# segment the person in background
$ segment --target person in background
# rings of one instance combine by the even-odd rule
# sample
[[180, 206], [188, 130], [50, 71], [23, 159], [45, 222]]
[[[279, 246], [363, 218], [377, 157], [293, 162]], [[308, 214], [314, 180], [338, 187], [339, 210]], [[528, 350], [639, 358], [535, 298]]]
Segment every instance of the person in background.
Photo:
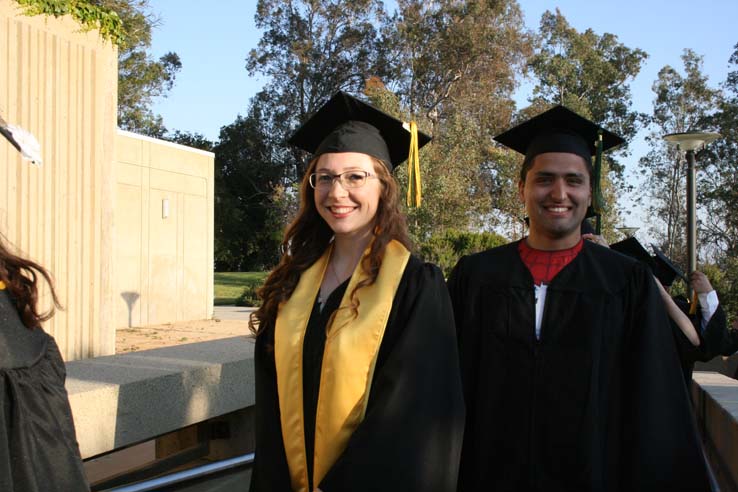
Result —
[[633, 237], [611, 244], [612, 249], [640, 261], [652, 271], [656, 279], [660, 294], [672, 323], [674, 337], [680, 360], [684, 380], [688, 388], [691, 386], [692, 376], [695, 362], [706, 362], [720, 355], [729, 355], [738, 350], [738, 333], [733, 330], [728, 330], [725, 313], [720, 305], [717, 293], [712, 287], [707, 276], [702, 271], [695, 271], [690, 274], [690, 284], [697, 295], [698, 304], [694, 306], [683, 296], [670, 296], [669, 290], [676, 279], [686, 280], [686, 275], [658, 248], [654, 246], [655, 256], [652, 255]]
[[256, 336], [255, 359], [256, 395], [256, 455], [250, 490], [267, 492], [350, 491], [454, 492], [464, 425], [464, 410], [452, 309], [441, 270], [410, 255], [406, 222], [399, 209], [398, 188], [390, 172], [431, 139], [402, 122], [345, 93], [339, 92], [299, 129], [289, 142], [313, 155], [300, 188], [300, 210], [286, 232], [282, 245], [284, 254], [260, 292], [263, 302], [250, 321]]
[[50, 276], [43, 267], [12, 252], [0, 235], [0, 407], [0, 489], [4, 492], [73, 492], [89, 490], [79, 451], [72, 417], [65, 388], [65, 366], [55, 340], [41, 328], [41, 323], [51, 318], [54, 310], [44, 313], [38, 311], [38, 296], [41, 280], [47, 282], [55, 306], [60, 307]]

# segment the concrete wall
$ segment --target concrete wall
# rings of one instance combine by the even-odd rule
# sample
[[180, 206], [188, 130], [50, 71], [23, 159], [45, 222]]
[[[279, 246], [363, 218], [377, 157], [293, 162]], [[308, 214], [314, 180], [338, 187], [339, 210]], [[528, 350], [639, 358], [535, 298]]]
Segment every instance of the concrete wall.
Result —
[[115, 327], [137, 326], [213, 317], [213, 258], [214, 154], [118, 130], [116, 145], [116, 187], [115, 206], [116, 236]]
[[254, 405], [254, 384], [253, 339], [235, 337], [224, 339], [176, 346], [72, 362], [67, 364], [67, 387], [81, 453], [85, 459], [147, 440], [178, 429], [249, 407]]
[[738, 381], [720, 374], [712, 372], [695, 372], [693, 377], [692, 394], [696, 418], [705, 444], [705, 450], [721, 492], [738, 492]]
[[82, 32], [74, 19], [40, 16], [28, 17], [21, 14], [17, 3], [11, 0], [0, 0], [0, 114], [8, 123], [20, 126], [34, 134], [40, 142], [44, 163], [41, 168], [31, 167], [4, 138], [0, 138], [0, 231], [26, 255], [46, 266], [53, 274], [65, 309], [44, 326], [54, 336], [67, 360], [113, 353], [115, 340], [113, 326], [113, 196], [115, 185], [113, 165], [117, 96], [117, 50], [108, 42], [103, 42], [96, 32]]

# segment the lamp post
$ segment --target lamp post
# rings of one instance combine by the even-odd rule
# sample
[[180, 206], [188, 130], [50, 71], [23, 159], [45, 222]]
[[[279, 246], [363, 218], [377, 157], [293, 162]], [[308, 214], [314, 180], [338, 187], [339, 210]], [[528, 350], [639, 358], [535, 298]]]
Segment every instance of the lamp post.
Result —
[[[676, 133], [668, 134], [663, 137], [668, 143], [675, 145], [679, 151], [685, 151], [688, 165], [687, 176], [687, 241], [688, 263], [688, 274], [692, 272], [696, 269], [696, 184], [695, 151], [702, 146], [715, 140], [722, 135], [712, 132], [704, 132], [696, 131], [694, 132]], [[692, 296], [692, 290], [690, 285], [690, 299]]]

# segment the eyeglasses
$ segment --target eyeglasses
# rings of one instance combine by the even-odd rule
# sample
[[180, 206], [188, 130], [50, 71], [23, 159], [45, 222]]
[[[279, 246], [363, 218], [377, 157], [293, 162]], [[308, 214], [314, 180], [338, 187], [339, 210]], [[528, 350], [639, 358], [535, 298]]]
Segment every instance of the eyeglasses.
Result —
[[366, 182], [367, 178], [375, 178], [377, 177], [368, 171], [352, 170], [335, 175], [328, 173], [314, 173], [309, 176], [309, 182], [312, 188], [319, 189], [326, 189], [332, 187], [334, 181], [338, 180], [344, 189], [357, 188], [362, 187]]

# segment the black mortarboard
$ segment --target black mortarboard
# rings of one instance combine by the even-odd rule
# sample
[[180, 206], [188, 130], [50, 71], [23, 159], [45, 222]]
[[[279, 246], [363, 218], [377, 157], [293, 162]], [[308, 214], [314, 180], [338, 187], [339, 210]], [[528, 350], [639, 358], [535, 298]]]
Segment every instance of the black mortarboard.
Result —
[[[411, 133], [409, 124], [397, 119], [346, 93], [339, 91], [296, 131], [289, 140], [290, 144], [318, 156], [325, 153], [360, 152], [377, 158], [390, 165], [390, 170], [408, 159], [411, 142]], [[430, 142], [431, 137], [418, 131], [418, 149]]]
[[654, 258], [656, 267], [655, 265], [654, 273], [661, 283], [663, 285], [668, 287], [673, 283], [676, 277], [681, 278], [686, 283], [688, 283], [686, 277], [681, 269], [672, 262], [657, 246], [652, 244], [652, 248], [656, 254]]
[[611, 244], [610, 248], [618, 252], [642, 262], [650, 268], [652, 272], [655, 272], [656, 266], [655, 259], [635, 237], [630, 237], [621, 241]]
[[[591, 156], [596, 156], [596, 161], [593, 167], [592, 180], [593, 204], [587, 210], [586, 217], [599, 216], [603, 207], [600, 184], [601, 153], [625, 142], [622, 138], [561, 105], [558, 105], [496, 136], [494, 140], [526, 156], [524, 165], [540, 154], [550, 152], [564, 152], [581, 156], [589, 166], [592, 166]], [[600, 234], [600, 222], [598, 218], [595, 231]], [[520, 176], [524, 180], [526, 176]]]
[[620, 137], [561, 105], [558, 105], [510, 129], [495, 137], [496, 141], [526, 156], [526, 162], [539, 154], [550, 152], [562, 152], [571, 153], [582, 156], [587, 162], [591, 162], [591, 157], [596, 154], [596, 144], [600, 131], [602, 135], [602, 150], [605, 151], [623, 143], [625, 141]]

